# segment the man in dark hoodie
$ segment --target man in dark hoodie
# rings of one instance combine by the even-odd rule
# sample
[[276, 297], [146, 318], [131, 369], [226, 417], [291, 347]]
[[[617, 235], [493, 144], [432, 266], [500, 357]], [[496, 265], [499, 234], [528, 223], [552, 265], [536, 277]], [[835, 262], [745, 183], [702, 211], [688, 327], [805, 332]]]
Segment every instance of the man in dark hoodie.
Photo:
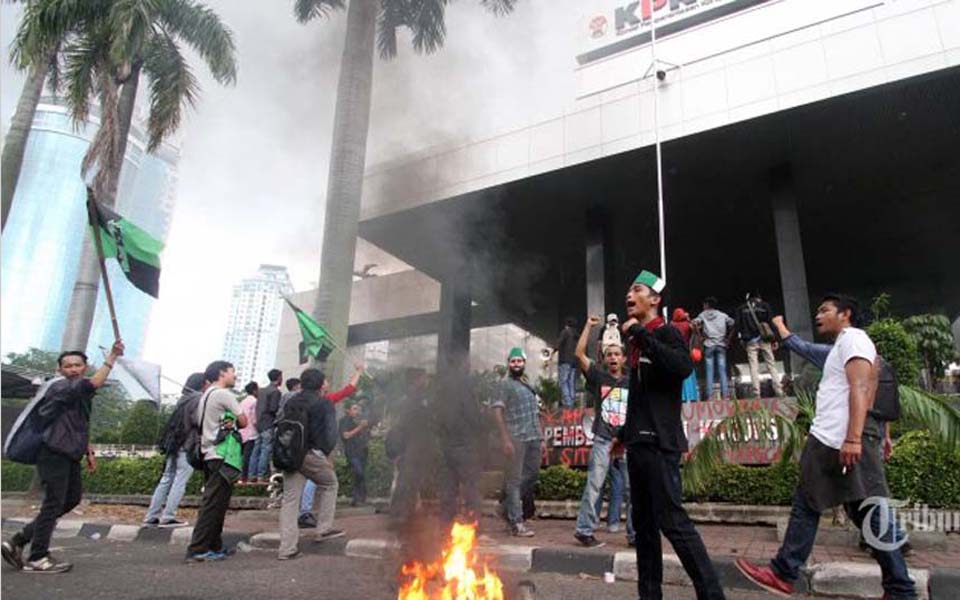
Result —
[[280, 531], [281, 537], [278, 555], [279, 560], [287, 560], [298, 556], [299, 527], [297, 522], [302, 491], [308, 478], [317, 485], [314, 503], [318, 516], [319, 540], [342, 536], [344, 532], [332, 529], [333, 520], [338, 488], [338, 483], [333, 464], [329, 456], [336, 446], [338, 435], [338, 427], [335, 407], [331, 401], [322, 397], [321, 393], [325, 380], [324, 374], [316, 368], [308, 368], [301, 375], [301, 392], [289, 399], [284, 407], [282, 419], [299, 421], [303, 427], [306, 454], [300, 467], [295, 471], [284, 471], [283, 497], [280, 513]]
[[280, 406], [282, 395], [280, 388], [283, 380], [282, 372], [277, 369], [271, 369], [268, 373], [269, 385], [259, 390], [256, 412], [256, 423], [258, 435], [250, 459], [250, 466], [248, 475], [253, 482], [270, 480], [270, 462], [272, 453], [274, 434], [274, 426]]
[[680, 475], [680, 455], [688, 449], [681, 419], [681, 391], [683, 382], [693, 369], [689, 351], [679, 331], [669, 325], [658, 315], [665, 283], [653, 273], [642, 270], [626, 293], [627, 320], [621, 327], [630, 344], [629, 362], [630, 366], [629, 400], [625, 425], [620, 432], [621, 439], [627, 447], [627, 461], [631, 485], [631, 496], [636, 545], [639, 597], [644, 600], [662, 598], [662, 565], [661, 532], [670, 542], [694, 585], [698, 600], [724, 598], [723, 591], [702, 540], [682, 506]]
[[[117, 358], [123, 354], [124, 344], [117, 339], [102, 365], [91, 378], [83, 377], [87, 367], [87, 357], [82, 351], [69, 351], [61, 353], [58, 358], [59, 378], [51, 383], [40, 403], [34, 408], [43, 426], [43, 444], [36, 459], [36, 469], [44, 490], [44, 495], [38, 516], [2, 545], [2, 557], [10, 566], [32, 573], [59, 573], [69, 571], [72, 567], [71, 563], [54, 559], [49, 553], [49, 544], [58, 519], [78, 505], [82, 495], [80, 460], [86, 459], [88, 468], [93, 471], [96, 467], [93, 451], [89, 447], [89, 422], [92, 409], [92, 399], [97, 389], [103, 386]], [[22, 559], [24, 547], [30, 544], [30, 554], [27, 562]]]

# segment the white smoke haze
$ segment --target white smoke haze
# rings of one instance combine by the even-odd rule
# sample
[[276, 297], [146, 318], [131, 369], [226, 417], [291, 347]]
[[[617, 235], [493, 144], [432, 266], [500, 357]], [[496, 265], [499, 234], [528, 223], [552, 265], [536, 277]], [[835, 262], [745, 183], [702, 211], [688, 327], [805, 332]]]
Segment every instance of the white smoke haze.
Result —
[[[206, 0], [235, 33], [240, 67], [236, 86], [218, 86], [195, 57], [191, 57], [202, 91], [197, 107], [190, 112], [178, 135], [182, 151], [175, 216], [163, 259], [161, 298], [153, 313], [144, 359], [161, 363], [167, 375], [180, 380], [220, 355], [232, 285], [264, 263], [287, 265], [297, 289], [307, 289], [318, 280], [324, 201], [339, 61], [343, 45], [345, 14], [334, 14], [331, 19], [300, 26], [292, 15], [292, 2], [246, 2]], [[376, 61], [367, 165], [372, 165], [430, 147], [465, 143], [557, 116], [573, 105], [577, 23], [583, 8], [576, 0], [521, 0], [514, 14], [497, 19], [480, 8], [479, 3], [466, 0], [448, 6], [446, 46], [432, 56], [418, 56], [403, 37], [398, 57], [391, 62]], [[25, 77], [10, 66], [7, 53], [22, 7], [5, 3], [0, 6], [0, 46], [5, 51], [0, 70], [0, 123], [5, 134]]]

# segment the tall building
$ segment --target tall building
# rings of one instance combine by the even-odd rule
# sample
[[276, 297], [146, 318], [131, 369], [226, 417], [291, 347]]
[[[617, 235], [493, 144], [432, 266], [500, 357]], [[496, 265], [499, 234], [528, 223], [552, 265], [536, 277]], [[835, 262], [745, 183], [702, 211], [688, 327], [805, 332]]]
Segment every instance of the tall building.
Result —
[[[0, 353], [21, 352], [33, 347], [51, 351], [59, 351], [87, 224], [84, 187], [80, 174], [81, 161], [99, 124], [98, 115], [93, 112], [87, 125], [75, 127], [65, 106], [53, 98], [43, 98], [37, 108], [27, 146], [16, 193], [2, 241], [2, 316], [0, 320]], [[146, 153], [146, 134], [137, 123], [130, 130], [117, 199], [118, 212], [161, 240], [165, 240], [174, 208], [179, 150], [174, 144], [166, 143], [154, 154]], [[128, 283], [113, 260], [108, 262], [120, 327], [130, 357], [141, 355], [154, 300]], [[109, 346], [113, 336], [102, 290], [87, 351], [92, 356], [98, 356], [97, 346]]]
[[227, 330], [224, 340], [223, 357], [234, 364], [237, 373], [238, 385], [242, 386], [249, 381], [265, 381], [267, 371], [274, 368], [280, 331], [281, 312], [284, 304], [283, 295], [292, 294], [293, 289], [286, 267], [271, 265], [261, 265], [255, 275], [234, 286]]

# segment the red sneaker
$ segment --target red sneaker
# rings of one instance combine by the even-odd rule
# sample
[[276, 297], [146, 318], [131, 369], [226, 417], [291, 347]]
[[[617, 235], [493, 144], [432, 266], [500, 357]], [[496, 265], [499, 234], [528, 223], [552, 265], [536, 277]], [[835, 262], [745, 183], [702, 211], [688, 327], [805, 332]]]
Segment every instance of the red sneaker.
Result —
[[745, 559], [740, 558], [736, 560], [735, 564], [739, 571], [749, 580], [760, 587], [775, 595], [783, 597], [789, 597], [794, 591], [794, 586], [778, 577], [769, 566], [758, 566], [751, 563]]

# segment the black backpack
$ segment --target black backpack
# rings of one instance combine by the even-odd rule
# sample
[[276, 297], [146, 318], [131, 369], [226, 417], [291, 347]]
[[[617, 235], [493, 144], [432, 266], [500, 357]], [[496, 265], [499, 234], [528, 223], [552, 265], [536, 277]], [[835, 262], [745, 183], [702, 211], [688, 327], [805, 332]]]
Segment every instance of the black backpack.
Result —
[[878, 357], [880, 361], [878, 386], [873, 407], [870, 412], [877, 419], [884, 422], [899, 421], [901, 410], [897, 376], [891, 365], [881, 357]]
[[[210, 388], [204, 395], [202, 399], [203, 408], [199, 419], [189, 419], [193, 427], [187, 432], [183, 446], [188, 462], [193, 469], [198, 470], [202, 470], [205, 465], [205, 461], [202, 450], [203, 423], [208, 399], [214, 388]], [[194, 407], [198, 404], [188, 403]]]
[[200, 394], [196, 394], [192, 397], [181, 401], [176, 407], [161, 432], [156, 443], [157, 448], [166, 456], [175, 455], [186, 443], [189, 435], [193, 428], [193, 419], [199, 404]]
[[306, 441], [306, 430], [309, 423], [308, 403], [298, 394], [287, 401], [275, 424], [274, 442], [272, 453], [272, 460], [275, 468], [283, 472], [298, 471], [302, 465], [307, 452]]

